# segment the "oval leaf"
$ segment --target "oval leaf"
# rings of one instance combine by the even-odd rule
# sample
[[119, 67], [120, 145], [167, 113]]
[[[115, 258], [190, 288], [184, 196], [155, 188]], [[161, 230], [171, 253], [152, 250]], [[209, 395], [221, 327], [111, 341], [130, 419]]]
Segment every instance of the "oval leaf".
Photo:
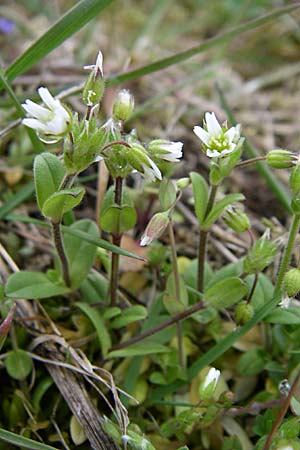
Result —
[[50, 197], [45, 200], [42, 210], [43, 216], [50, 218], [56, 222], [61, 221], [64, 213], [72, 209], [80, 203], [85, 192], [83, 187], [77, 187], [71, 189], [63, 190], [53, 193]]
[[34, 161], [34, 178], [37, 201], [39, 207], [42, 211], [42, 209], [46, 200], [58, 190], [63, 179], [65, 174], [65, 170], [63, 165], [61, 161], [54, 155], [46, 152], [37, 156]]
[[141, 320], [145, 319], [147, 316], [147, 310], [144, 306], [140, 305], [137, 305], [130, 307], [123, 311], [121, 315], [112, 321], [111, 326], [111, 328], [120, 328], [126, 326], [131, 323]]
[[[78, 287], [85, 279], [90, 270], [93, 266], [97, 250], [95, 246], [88, 242], [83, 240], [79, 237], [68, 234], [64, 236], [64, 245], [69, 264], [69, 268], [71, 280], [72, 288]], [[98, 238], [99, 233], [97, 224], [91, 220], [85, 219], [72, 224], [69, 228], [76, 230], [82, 231], [88, 234], [93, 238]]]
[[242, 299], [248, 291], [248, 287], [240, 278], [236, 277], [231, 277], [226, 279], [225, 279], [218, 282], [209, 288], [204, 292], [204, 297], [206, 301], [209, 305], [218, 309], [228, 308]]
[[211, 211], [205, 219], [203, 223], [203, 228], [204, 230], [208, 230], [216, 221], [220, 216], [225, 208], [231, 204], [235, 202], [241, 201], [245, 199], [244, 195], [239, 193], [233, 193], [235, 194], [230, 194], [215, 204], [215, 205]]
[[279, 324], [283, 324], [287, 325], [292, 324], [300, 324], [300, 308], [296, 307], [290, 307], [286, 309], [278, 307], [277, 307], [267, 316], [266, 321], [270, 323]]
[[50, 280], [47, 275], [39, 272], [23, 271], [12, 274], [9, 278], [6, 287], [6, 294], [8, 297], [29, 299], [39, 299], [66, 294], [70, 291], [63, 283], [56, 283]]
[[208, 199], [208, 186], [203, 176], [195, 172], [191, 172], [190, 177], [192, 182], [194, 201], [194, 207], [196, 215], [198, 219], [199, 224], [202, 225], [204, 220]]
[[5, 363], [6, 369], [9, 375], [13, 378], [17, 380], [24, 380], [31, 372], [33, 368], [33, 364], [32, 360], [25, 350], [20, 349], [16, 349], [18, 350], [11, 351], [5, 359]]
[[130, 229], [135, 225], [137, 217], [135, 209], [131, 206], [127, 205], [120, 206], [116, 204], [113, 204], [105, 210], [101, 216], [100, 223], [101, 228], [105, 231], [113, 233], [121, 233]]

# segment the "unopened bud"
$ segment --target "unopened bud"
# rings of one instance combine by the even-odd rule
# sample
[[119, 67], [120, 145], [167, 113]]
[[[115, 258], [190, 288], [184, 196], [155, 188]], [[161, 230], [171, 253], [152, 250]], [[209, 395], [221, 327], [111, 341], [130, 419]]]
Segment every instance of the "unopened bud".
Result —
[[250, 222], [248, 216], [240, 209], [232, 206], [227, 208], [222, 218], [228, 227], [237, 232], [243, 232], [249, 229], [250, 227]]
[[235, 322], [239, 325], [243, 325], [247, 323], [252, 317], [254, 312], [253, 309], [252, 305], [247, 303], [246, 301], [241, 301], [236, 307], [234, 312], [234, 316]]
[[142, 246], [146, 246], [150, 244], [153, 240], [159, 238], [163, 233], [167, 227], [169, 222], [169, 213], [167, 212], [161, 212], [156, 214], [151, 218], [151, 219], [147, 226], [145, 231], [141, 239], [140, 245]]
[[132, 94], [131, 94], [129, 90], [123, 89], [118, 94], [113, 106], [113, 119], [116, 121], [124, 121], [128, 119], [132, 113], [134, 108], [134, 98]]
[[273, 168], [279, 169], [290, 168], [294, 166], [296, 162], [297, 158], [297, 157], [293, 152], [286, 150], [279, 149], [277, 150], [273, 150], [268, 153], [266, 157], [266, 161], [269, 166]]
[[216, 388], [220, 375], [220, 371], [214, 368], [210, 368], [210, 369], [207, 374], [203, 381], [200, 384], [199, 389], [199, 393], [201, 400], [208, 400], [212, 398]]
[[300, 293], [300, 269], [294, 268], [293, 268], [286, 273], [283, 280], [283, 287], [289, 297], [294, 297], [299, 291]]
[[187, 187], [187, 185], [188, 187], [191, 181], [189, 177], [183, 177], [185, 178], [181, 178], [177, 180], [177, 185], [178, 189], [182, 190], [183, 189]]
[[244, 272], [251, 273], [260, 272], [269, 265], [271, 264], [274, 259], [277, 252], [277, 246], [274, 242], [270, 241], [270, 231], [268, 228], [263, 235], [254, 245], [249, 251], [244, 261]]

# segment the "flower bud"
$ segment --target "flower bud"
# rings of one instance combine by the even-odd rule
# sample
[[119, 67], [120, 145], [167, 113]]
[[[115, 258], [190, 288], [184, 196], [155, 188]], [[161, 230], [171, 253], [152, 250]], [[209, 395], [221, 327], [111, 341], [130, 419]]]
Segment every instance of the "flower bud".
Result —
[[141, 239], [140, 245], [142, 246], [146, 246], [150, 244], [153, 240], [159, 238], [163, 233], [167, 227], [169, 222], [169, 214], [166, 210], [166, 212], [162, 212], [158, 213], [153, 216], [148, 224], [144, 233]]
[[300, 193], [300, 167], [298, 164], [292, 171], [290, 177], [290, 187], [291, 191], [294, 196]]
[[267, 229], [261, 238], [257, 240], [257, 241], [249, 251], [244, 261], [244, 272], [251, 273], [260, 272], [264, 269], [271, 264], [277, 252], [277, 245], [273, 242], [270, 241], [270, 231], [271, 230]]
[[201, 400], [208, 400], [212, 398], [216, 388], [220, 375], [220, 371], [212, 367], [213, 368], [210, 368], [206, 376], [202, 382], [200, 384], [199, 389], [199, 393]]
[[234, 207], [231, 206], [226, 209], [224, 214], [222, 218], [228, 227], [237, 232], [243, 232], [249, 229], [250, 227], [250, 222], [248, 217], [241, 209]]
[[123, 89], [118, 94], [113, 106], [113, 120], [118, 121], [124, 121], [128, 119], [132, 113], [134, 108], [134, 98], [132, 95], [129, 90]]
[[293, 268], [286, 273], [283, 280], [283, 287], [289, 297], [294, 297], [300, 290], [300, 269], [294, 268]]
[[252, 317], [254, 312], [253, 309], [252, 305], [247, 303], [246, 301], [241, 301], [236, 307], [234, 312], [234, 316], [235, 322], [239, 325], [243, 325], [247, 323]]
[[269, 166], [273, 168], [279, 169], [290, 168], [294, 166], [297, 159], [297, 156], [293, 153], [287, 150], [277, 149], [269, 152], [268, 153], [266, 157], [266, 161]]
[[177, 180], [177, 188], [181, 190], [186, 188], [191, 182], [190, 178], [188, 177], [183, 177], [185, 178], [181, 178]]
[[83, 91], [83, 101], [88, 107], [92, 107], [100, 103], [104, 92], [105, 84], [103, 77], [103, 54], [99, 51], [95, 65], [84, 66], [84, 69], [92, 70], [85, 84]]
[[180, 162], [180, 158], [182, 157], [182, 151], [183, 143], [178, 141], [179, 142], [174, 142], [166, 140], [161, 139], [157, 139], [150, 142], [148, 149], [150, 156], [154, 158], [162, 159], [166, 161], [173, 162]]

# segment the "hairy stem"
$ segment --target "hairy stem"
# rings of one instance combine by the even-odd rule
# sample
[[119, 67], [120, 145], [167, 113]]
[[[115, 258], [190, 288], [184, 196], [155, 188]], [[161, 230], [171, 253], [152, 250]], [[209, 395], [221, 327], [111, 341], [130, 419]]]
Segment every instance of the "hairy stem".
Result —
[[[110, 290], [111, 302], [111, 306], [116, 304], [118, 284], [118, 277], [119, 259], [119, 255], [115, 253], [112, 253], [111, 264]], [[118, 176], [115, 180], [115, 203], [120, 206], [122, 205], [122, 196], [123, 178]], [[113, 244], [119, 247], [120, 245], [122, 235], [119, 231], [119, 223], [116, 226], [116, 231], [112, 235], [112, 240]]]
[[110, 351], [122, 349], [141, 341], [148, 337], [153, 335], [167, 328], [172, 325], [185, 319], [193, 314], [198, 311], [204, 308], [205, 306], [203, 302], [200, 301], [195, 304], [189, 308], [164, 322], [157, 325], [140, 334], [129, 339], [112, 347]]
[[[174, 232], [172, 222], [170, 218], [169, 222], [168, 227], [170, 241], [171, 253], [172, 263], [172, 267], [175, 284], [175, 294], [177, 302], [181, 303], [180, 286], [180, 278], [178, 266], [176, 247]], [[184, 369], [185, 367], [185, 361], [183, 345], [182, 336], [182, 327], [181, 322], [176, 322], [177, 331], [178, 349], [180, 366]]]
[[60, 262], [64, 281], [66, 285], [66, 286], [70, 287], [71, 283], [69, 271], [69, 265], [67, 257], [65, 253], [65, 252], [62, 239], [61, 226], [60, 222], [58, 223], [51, 221], [52, 232], [53, 234], [53, 238], [55, 246]]
[[251, 289], [251, 290], [248, 296], [247, 300], [247, 304], [250, 304], [252, 298], [254, 294], [256, 286], [257, 286], [258, 278], [259, 275], [258, 272], [255, 272], [254, 279]]
[[284, 276], [288, 268], [295, 241], [299, 229], [300, 221], [300, 214], [294, 214], [292, 222], [290, 227], [288, 240], [282, 259], [275, 287], [275, 292], [276, 292], [280, 291], [282, 284]]
[[[198, 291], [203, 292], [204, 284], [204, 273], [206, 254], [207, 239], [208, 235], [208, 231], [200, 229], [199, 243], [198, 248], [198, 265], [197, 288]], [[216, 185], [212, 185], [211, 188], [207, 206], [205, 214], [205, 217], [207, 217], [213, 207], [216, 194], [218, 186]]]
[[264, 161], [266, 160], [266, 156], [259, 156], [254, 158], [253, 158], [243, 161], [239, 162], [241, 163], [236, 164], [235, 168], [237, 168], [247, 166], [257, 162]]

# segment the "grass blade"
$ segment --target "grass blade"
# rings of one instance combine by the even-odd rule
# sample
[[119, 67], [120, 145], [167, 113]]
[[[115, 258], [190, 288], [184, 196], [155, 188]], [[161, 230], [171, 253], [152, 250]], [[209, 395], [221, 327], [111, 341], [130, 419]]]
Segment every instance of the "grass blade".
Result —
[[6, 72], [7, 79], [11, 81], [21, 74], [25, 72], [79, 30], [112, 2], [114, 0], [81, 0], [72, 8], [68, 11], [18, 58], [9, 66]]
[[1, 428], [0, 429], [0, 441], [8, 442], [9, 443], [18, 447], [20, 447], [32, 450], [58, 450], [58, 449], [51, 446], [34, 441], [25, 437], [5, 430]]
[[[121, 256], [125, 256], [141, 260], [146, 260], [140, 256], [118, 247], [103, 239], [98, 238], [96, 239], [90, 236], [89, 234], [82, 231], [72, 229], [66, 226], [62, 226], [63, 233], [66, 233], [82, 239], [96, 246], [112, 252], [120, 254]], [[32, 218], [27, 216], [16, 214], [7, 214], [3, 219], [10, 221], [19, 221], [23, 223], [30, 223], [50, 229], [50, 225], [48, 222]]]
[[30, 197], [34, 192], [35, 188], [34, 187], [34, 183], [30, 182], [29, 183], [25, 185], [15, 194], [7, 201], [0, 207], [0, 219], [4, 218], [7, 214]]
[[[291, 199], [288, 193], [285, 188], [275, 175], [265, 163], [257, 162], [256, 165], [258, 172], [262, 175], [266, 182], [269, 187], [277, 197], [286, 210], [291, 213]], [[237, 122], [221, 88], [217, 85], [218, 92], [220, 97], [221, 105], [225, 111], [231, 124], [236, 126]], [[257, 157], [262, 156], [253, 149], [246, 140], [243, 145], [246, 153], [249, 158], [253, 158]]]
[[211, 48], [215, 47], [245, 32], [252, 30], [269, 22], [300, 7], [300, 3], [296, 3], [294, 4], [278, 8], [271, 12], [258, 18], [249, 21], [226, 32], [209, 39], [198, 45], [182, 52], [177, 53], [170, 57], [159, 60], [134, 70], [109, 78], [107, 82], [108, 85], [117, 85], [149, 74], [163, 69], [184, 61]]

